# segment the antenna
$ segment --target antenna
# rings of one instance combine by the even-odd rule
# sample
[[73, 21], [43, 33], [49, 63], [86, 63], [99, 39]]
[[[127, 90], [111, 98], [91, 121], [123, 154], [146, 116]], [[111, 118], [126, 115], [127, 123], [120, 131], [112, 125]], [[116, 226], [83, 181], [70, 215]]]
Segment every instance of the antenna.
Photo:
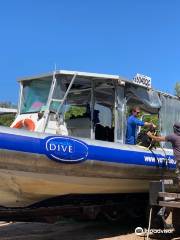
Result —
[[54, 64], [54, 69], [55, 73], [57, 69], [57, 66], [55, 62]]

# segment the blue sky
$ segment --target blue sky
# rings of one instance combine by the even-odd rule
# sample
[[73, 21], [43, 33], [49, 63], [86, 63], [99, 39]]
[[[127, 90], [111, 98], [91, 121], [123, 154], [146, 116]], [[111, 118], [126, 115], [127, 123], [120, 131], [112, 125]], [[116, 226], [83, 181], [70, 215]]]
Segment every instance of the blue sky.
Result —
[[180, 0], [66, 0], [2, 0], [0, 3], [0, 58], [1, 82], [0, 101], [9, 100], [17, 104], [18, 92], [18, 85], [16, 82], [17, 78], [52, 71], [56, 62], [57, 69], [77, 70], [101, 73], [118, 74], [126, 77], [132, 79], [136, 73], [141, 73], [152, 77], [153, 87], [166, 92], [173, 93], [175, 83], [180, 80]]

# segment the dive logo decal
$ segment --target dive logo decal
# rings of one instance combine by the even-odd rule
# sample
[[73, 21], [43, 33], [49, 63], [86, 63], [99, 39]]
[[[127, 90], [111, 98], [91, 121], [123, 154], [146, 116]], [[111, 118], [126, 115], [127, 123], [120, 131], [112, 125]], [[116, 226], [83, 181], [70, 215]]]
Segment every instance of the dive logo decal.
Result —
[[63, 137], [59, 136], [52, 136], [44, 139], [45, 149], [45, 154], [50, 158], [54, 160], [66, 163], [75, 163], [83, 161], [87, 159], [88, 153], [88, 147], [85, 143], [81, 141], [76, 139]]

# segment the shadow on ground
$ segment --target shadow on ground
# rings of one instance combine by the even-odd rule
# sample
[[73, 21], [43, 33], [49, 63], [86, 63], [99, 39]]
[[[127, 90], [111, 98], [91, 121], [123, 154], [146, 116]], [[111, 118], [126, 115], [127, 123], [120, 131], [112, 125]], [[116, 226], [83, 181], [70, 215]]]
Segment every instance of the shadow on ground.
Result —
[[[92, 240], [101, 239], [124, 240], [143, 240], [147, 238], [136, 236], [134, 233], [135, 228], [137, 227], [137, 223], [131, 224], [133, 223], [124, 224], [116, 222], [92, 221], [87, 222], [87, 221], [64, 220], [58, 222], [54, 224], [40, 223], [16, 223], [0, 224], [0, 240], [57, 240], [61, 239], [66, 240]], [[154, 240], [156, 239], [161, 240], [169, 240], [176, 239], [180, 240], [180, 238], [171, 234], [156, 234], [150, 237]]]
[[[129, 236], [134, 235], [135, 236], [134, 232], [135, 226], [132, 224], [123, 226], [118, 223], [97, 221], [86, 222], [69, 220], [67, 221], [61, 221], [54, 224], [40, 223], [10, 223], [6, 225], [1, 224], [0, 229], [0, 239], [3, 240], [41, 240], [39, 239], [48, 240], [46, 239], [53, 240], [59, 239], [68, 240], [79, 240], [108, 239], [114, 238], [119, 239], [137, 239]], [[127, 234], [127, 238], [123, 238], [126, 236]], [[122, 238], [119, 236], [125, 236]]]
[[180, 240], [180, 237], [178, 233], [178, 235], [174, 233], [170, 234], [166, 233], [167, 234], [155, 234], [150, 237], [151, 240]]

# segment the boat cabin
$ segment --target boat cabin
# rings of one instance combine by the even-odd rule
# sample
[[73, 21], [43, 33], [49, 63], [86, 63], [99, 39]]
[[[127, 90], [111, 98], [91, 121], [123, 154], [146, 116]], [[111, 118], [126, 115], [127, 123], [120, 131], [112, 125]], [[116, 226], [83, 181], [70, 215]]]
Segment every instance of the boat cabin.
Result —
[[131, 81], [117, 75], [111, 75], [69, 71], [54, 71], [53, 73], [27, 78], [19, 79], [20, 87], [20, 91], [19, 104], [17, 116], [11, 127], [26, 128], [32, 131], [43, 132], [68, 136], [113, 142], [125, 143], [126, 122], [127, 120], [129, 109], [137, 105], [143, 110], [143, 114], [142, 118], [146, 118], [150, 115], [157, 119], [159, 126], [160, 133], [165, 135], [173, 131], [172, 127], [175, 121], [180, 121], [180, 102], [177, 97], [154, 90], [148, 86], [142, 86], [138, 83]]

